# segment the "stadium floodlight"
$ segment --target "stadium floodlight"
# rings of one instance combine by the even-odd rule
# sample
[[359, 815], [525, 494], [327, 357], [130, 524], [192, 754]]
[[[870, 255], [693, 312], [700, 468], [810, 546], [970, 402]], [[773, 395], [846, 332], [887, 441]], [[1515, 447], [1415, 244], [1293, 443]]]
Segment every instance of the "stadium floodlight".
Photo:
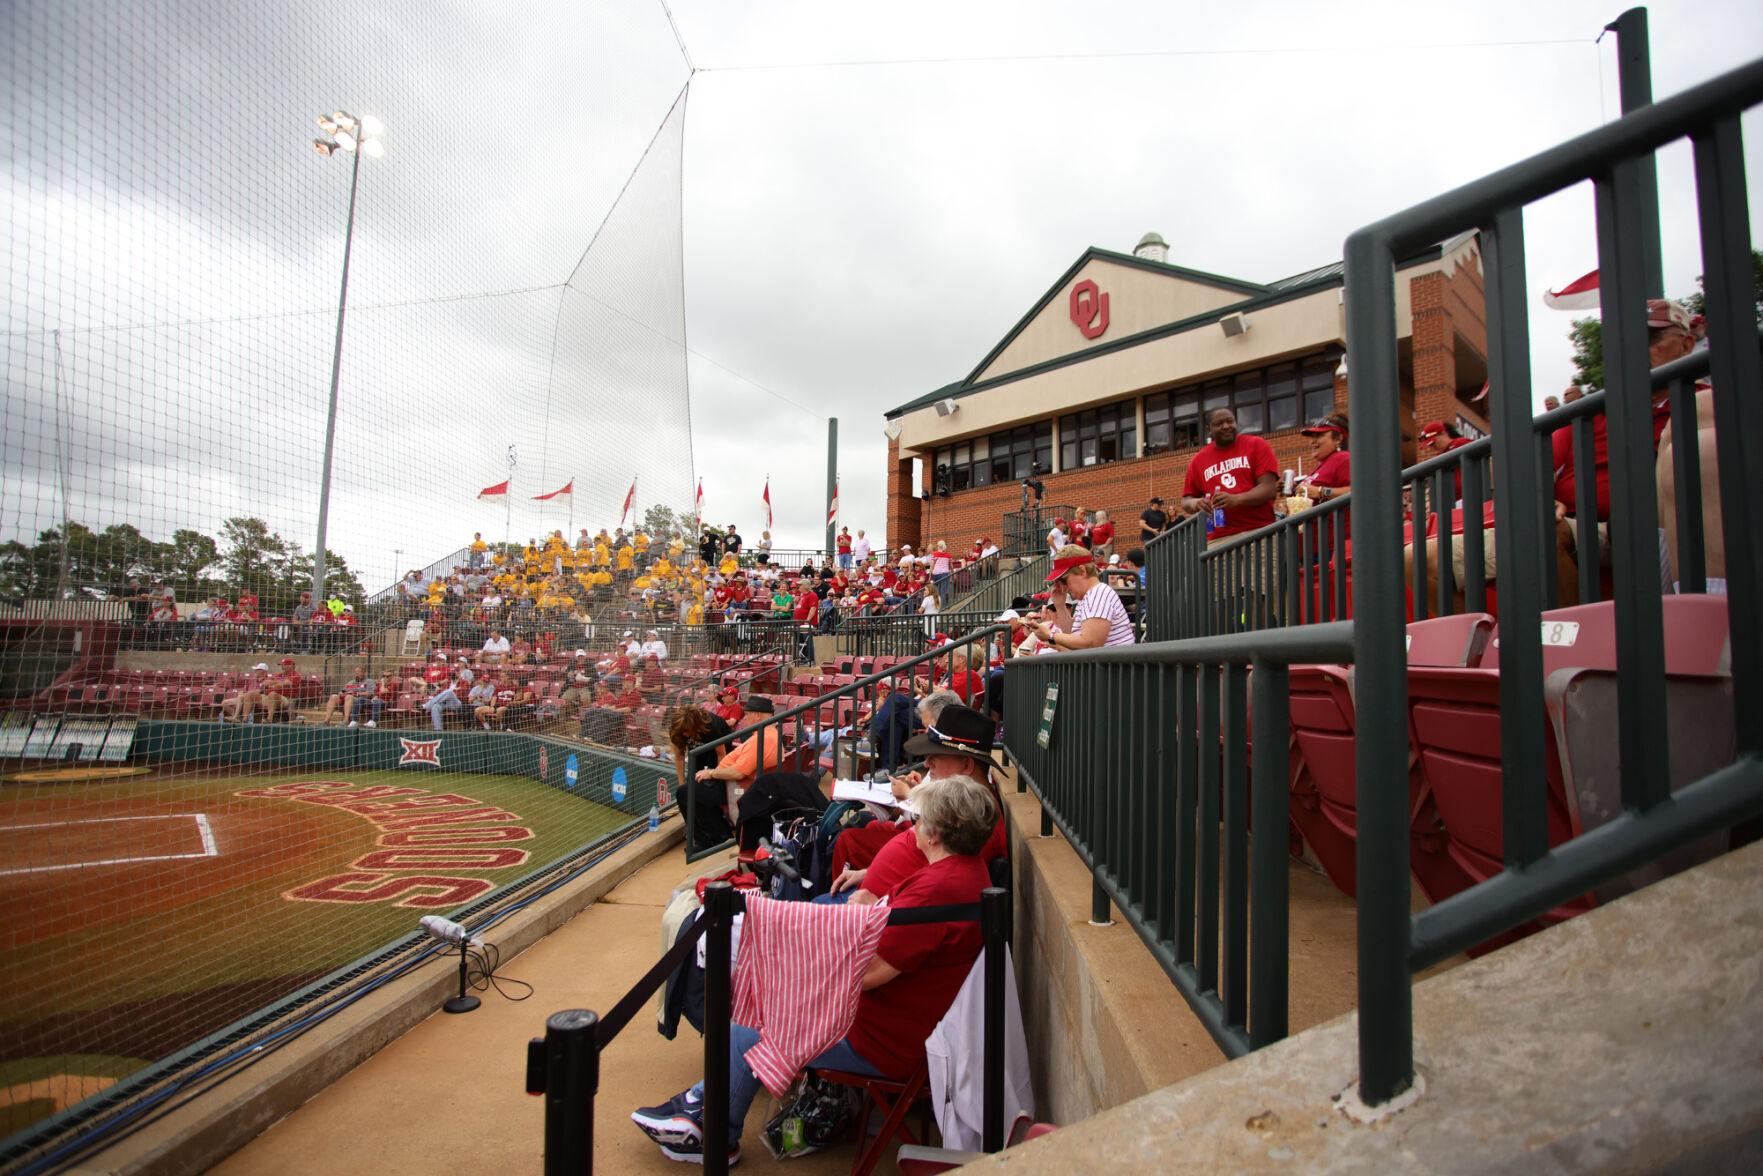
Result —
[[378, 118], [358, 119], [340, 110], [328, 115], [317, 115], [316, 123], [334, 137], [330, 140], [314, 139], [313, 146], [321, 156], [332, 157], [340, 150], [353, 156], [338, 311], [334, 345], [321, 477], [317, 534], [314, 556], [311, 590], [314, 601], [324, 601], [327, 526], [337, 410], [341, 353], [346, 313], [348, 281], [361, 156], [380, 158], [384, 153], [384, 145], [379, 137], [385, 128]]

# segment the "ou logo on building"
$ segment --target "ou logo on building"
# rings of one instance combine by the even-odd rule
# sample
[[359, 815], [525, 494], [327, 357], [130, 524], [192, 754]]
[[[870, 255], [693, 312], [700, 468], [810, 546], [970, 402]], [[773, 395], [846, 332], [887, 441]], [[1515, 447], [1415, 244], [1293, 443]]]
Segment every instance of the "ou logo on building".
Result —
[[1072, 321], [1087, 339], [1095, 339], [1105, 333], [1109, 325], [1109, 294], [1100, 291], [1095, 281], [1086, 278], [1072, 287], [1069, 297], [1069, 313]]

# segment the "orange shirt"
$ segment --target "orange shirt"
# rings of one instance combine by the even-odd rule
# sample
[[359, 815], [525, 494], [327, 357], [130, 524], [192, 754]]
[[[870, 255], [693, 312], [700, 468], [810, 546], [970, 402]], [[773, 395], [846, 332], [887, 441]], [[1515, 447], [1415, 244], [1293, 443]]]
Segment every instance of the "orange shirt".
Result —
[[750, 736], [724, 758], [720, 767], [738, 770], [742, 776], [731, 782], [744, 789], [751, 787], [760, 771], [775, 770], [783, 759], [785, 737], [780, 727], [771, 727], [764, 732], [764, 761], [760, 762], [758, 745], [760, 741], [758, 734]]

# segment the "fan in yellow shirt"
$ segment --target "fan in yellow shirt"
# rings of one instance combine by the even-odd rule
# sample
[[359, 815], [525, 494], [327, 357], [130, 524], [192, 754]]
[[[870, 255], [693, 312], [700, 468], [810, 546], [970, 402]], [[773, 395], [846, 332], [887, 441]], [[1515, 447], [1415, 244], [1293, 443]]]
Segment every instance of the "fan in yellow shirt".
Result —
[[634, 550], [628, 542], [617, 550], [617, 569], [621, 572], [632, 571], [634, 564]]
[[636, 553], [645, 553], [649, 550], [651, 543], [651, 538], [639, 528], [630, 539]]
[[610, 572], [601, 567], [590, 574], [590, 579], [595, 587], [606, 587], [611, 585], [613, 581], [613, 577]]
[[734, 554], [724, 554], [718, 570], [724, 576], [732, 576], [738, 571], [738, 560]]
[[611, 567], [612, 553], [608, 542], [603, 535], [596, 542], [593, 550], [594, 566], [602, 568]]
[[686, 611], [686, 623], [690, 625], [700, 625], [704, 623], [704, 606], [701, 599], [695, 599]]

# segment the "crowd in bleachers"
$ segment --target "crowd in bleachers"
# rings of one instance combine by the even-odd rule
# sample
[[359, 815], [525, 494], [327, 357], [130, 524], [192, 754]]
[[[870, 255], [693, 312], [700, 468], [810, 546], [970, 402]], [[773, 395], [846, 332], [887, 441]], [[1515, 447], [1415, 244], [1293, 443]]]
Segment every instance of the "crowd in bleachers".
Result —
[[921, 555], [906, 544], [893, 554], [874, 548], [863, 530], [840, 529], [833, 554], [804, 558], [799, 566], [778, 566], [768, 534], [751, 548], [733, 525], [725, 529], [706, 528], [694, 546], [680, 533], [653, 537], [640, 530], [580, 530], [573, 544], [559, 531], [518, 548], [490, 545], [478, 534], [467, 550], [467, 562], [426, 580], [414, 569], [395, 588], [401, 616], [423, 619], [430, 635], [471, 641], [492, 626], [518, 631], [607, 623], [710, 624], [739, 620], [778, 620], [832, 632], [840, 619], [940, 611], [977, 576], [996, 572], [1000, 550], [987, 539], [976, 540], [969, 551], [955, 556], [942, 541]]

